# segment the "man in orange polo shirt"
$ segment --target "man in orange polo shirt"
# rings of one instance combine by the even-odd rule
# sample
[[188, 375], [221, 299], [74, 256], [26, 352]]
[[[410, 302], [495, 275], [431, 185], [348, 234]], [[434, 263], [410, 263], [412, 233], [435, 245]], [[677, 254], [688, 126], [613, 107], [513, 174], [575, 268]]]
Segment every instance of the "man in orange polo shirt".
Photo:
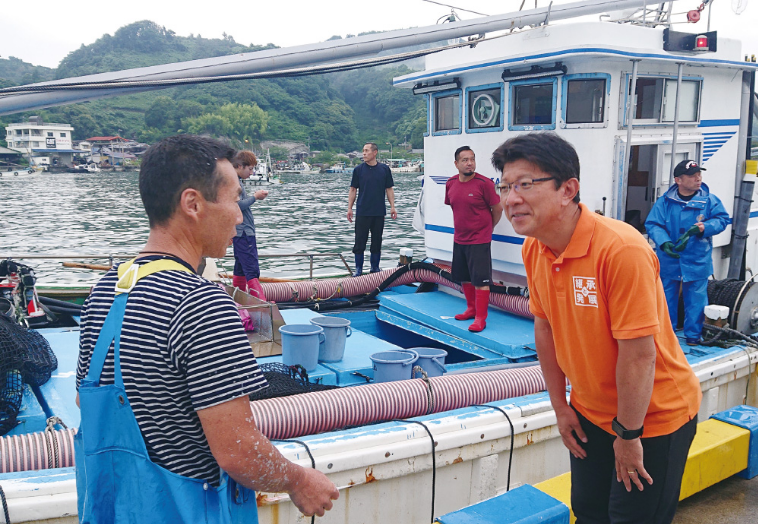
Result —
[[[533, 133], [511, 138], [494, 151], [491, 162], [502, 175], [500, 190], [505, 213], [517, 233], [528, 237], [522, 247], [530, 295], [530, 309], [535, 316], [536, 348], [563, 441], [570, 452], [572, 480], [571, 504], [578, 523], [668, 523], [673, 520], [689, 447], [696, 431], [697, 415], [702, 396], [699, 382], [690, 367], [671, 326], [655, 253], [636, 230], [625, 223], [595, 214], [579, 202], [579, 159], [573, 147], [554, 133]], [[566, 377], [571, 383], [570, 403], [566, 403]]]

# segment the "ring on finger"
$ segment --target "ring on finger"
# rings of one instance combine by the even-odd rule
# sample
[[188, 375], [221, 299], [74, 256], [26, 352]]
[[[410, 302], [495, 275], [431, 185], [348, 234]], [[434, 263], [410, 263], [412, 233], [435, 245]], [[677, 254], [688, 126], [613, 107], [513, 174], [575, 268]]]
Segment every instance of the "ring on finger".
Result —
[[629, 470], [626, 472], [630, 475], [636, 473], [636, 470]]

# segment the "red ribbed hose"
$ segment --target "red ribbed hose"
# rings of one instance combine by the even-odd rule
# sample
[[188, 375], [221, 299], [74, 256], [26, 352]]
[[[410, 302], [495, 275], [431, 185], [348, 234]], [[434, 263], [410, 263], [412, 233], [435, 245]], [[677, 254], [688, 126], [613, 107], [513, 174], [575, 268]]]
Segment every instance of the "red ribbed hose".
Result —
[[406, 418], [441, 412], [484, 403], [536, 393], [546, 389], [540, 366], [532, 367], [430, 378], [434, 402], [430, 410], [428, 385], [421, 379], [365, 385], [250, 402], [258, 429], [270, 439], [286, 439], [375, 422]]
[[[372, 291], [400, 268], [386, 270], [357, 277], [348, 277], [337, 279], [328, 279], [313, 281], [303, 281], [279, 283], [266, 283], [262, 284], [267, 299], [276, 302], [306, 302], [318, 299], [343, 298], [361, 295]], [[527, 298], [522, 296], [515, 296], [502, 293], [490, 293], [490, 304], [516, 315], [532, 319], [533, 315], [529, 311]], [[400, 286], [417, 282], [425, 282], [441, 284], [456, 290], [460, 292], [460, 286], [442, 277], [433, 271], [420, 269], [407, 272], [392, 283], [390, 287]]]
[[[0, 438], [0, 473], [16, 472], [47, 469], [57, 467], [74, 467], [74, 445], [73, 440], [76, 429], [64, 429], [48, 433], [44, 432], [7, 436]], [[55, 445], [53, 439], [57, 440], [58, 456], [58, 463], [55, 462]]]

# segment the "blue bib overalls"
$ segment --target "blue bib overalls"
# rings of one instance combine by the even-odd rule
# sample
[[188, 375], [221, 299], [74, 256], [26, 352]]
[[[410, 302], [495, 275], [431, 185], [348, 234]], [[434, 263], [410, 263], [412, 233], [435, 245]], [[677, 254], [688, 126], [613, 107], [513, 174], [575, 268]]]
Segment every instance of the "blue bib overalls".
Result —
[[[94, 348], [87, 376], [82, 381], [79, 388], [81, 423], [75, 439], [76, 476], [79, 522], [84, 523], [220, 523], [258, 523], [255, 492], [238, 484], [222, 471], [220, 484], [215, 487], [202, 480], [181, 476], [155, 464], [149, 458], [145, 444], [125, 391], [120, 365], [120, 333], [129, 292], [140, 278], [159, 271], [188, 269], [171, 260], [157, 260], [141, 266], [128, 262], [119, 267], [119, 280], [116, 286], [116, 297], [109, 311]], [[99, 385], [100, 376], [112, 341], [114, 345], [114, 361], [115, 383], [111, 385]]]

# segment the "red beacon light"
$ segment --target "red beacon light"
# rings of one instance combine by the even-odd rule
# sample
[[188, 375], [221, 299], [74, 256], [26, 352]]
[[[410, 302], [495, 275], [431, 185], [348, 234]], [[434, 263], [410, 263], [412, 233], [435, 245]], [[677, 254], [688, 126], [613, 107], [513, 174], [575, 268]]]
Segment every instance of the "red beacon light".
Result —
[[708, 51], [709, 49], [708, 37], [705, 35], [699, 35], [695, 37], [695, 42], [694, 51]]

